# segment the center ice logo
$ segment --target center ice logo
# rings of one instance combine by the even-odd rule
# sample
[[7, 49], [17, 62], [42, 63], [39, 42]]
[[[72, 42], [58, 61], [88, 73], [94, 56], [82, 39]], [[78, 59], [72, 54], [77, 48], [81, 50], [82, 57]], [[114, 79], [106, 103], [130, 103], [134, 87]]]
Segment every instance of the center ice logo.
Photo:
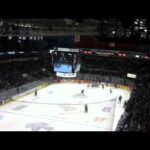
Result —
[[33, 131], [39, 131], [44, 129], [46, 131], [51, 131], [55, 128], [53, 127], [49, 127], [49, 125], [47, 123], [43, 122], [36, 122], [34, 123], [30, 123], [26, 125], [26, 127], [31, 129]]
[[0, 114], [0, 120], [4, 119], [3, 118], [2, 114], [1, 116]]
[[106, 118], [100, 117], [96, 117], [94, 120], [95, 122], [99, 122], [100, 123], [106, 120]]

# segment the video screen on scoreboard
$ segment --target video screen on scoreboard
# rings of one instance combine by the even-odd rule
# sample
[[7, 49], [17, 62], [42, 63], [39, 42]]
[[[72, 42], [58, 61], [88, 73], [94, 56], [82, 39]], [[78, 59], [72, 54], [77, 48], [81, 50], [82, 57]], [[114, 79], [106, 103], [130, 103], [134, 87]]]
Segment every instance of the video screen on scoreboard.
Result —
[[57, 72], [70, 73], [72, 73], [72, 65], [68, 64], [63, 64], [57, 63], [55, 64], [54, 65], [54, 71]]
[[80, 71], [81, 65], [81, 63], [78, 63], [75, 68], [75, 72], [74, 70], [75, 73]]

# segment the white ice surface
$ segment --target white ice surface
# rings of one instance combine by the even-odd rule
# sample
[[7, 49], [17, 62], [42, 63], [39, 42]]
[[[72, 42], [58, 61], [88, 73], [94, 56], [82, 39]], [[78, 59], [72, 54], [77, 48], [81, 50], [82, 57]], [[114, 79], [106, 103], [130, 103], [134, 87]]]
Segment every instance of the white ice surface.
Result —
[[[111, 131], [115, 130], [118, 120], [123, 112], [123, 103], [118, 105], [118, 96], [121, 94], [123, 97], [123, 101], [129, 98], [130, 92], [124, 90], [116, 89], [112, 88], [113, 92], [111, 95], [109, 92], [110, 87], [105, 87], [105, 89], [100, 88], [87, 88], [87, 84], [65, 83], [61, 83], [57, 84], [54, 84], [47, 87], [38, 91], [37, 97], [35, 97], [33, 93], [23, 97], [13, 102], [0, 106], [0, 131]], [[88, 113], [84, 113], [84, 105], [86, 102], [88, 105]], [[80, 93], [83, 88], [86, 94], [83, 97]], [[111, 99], [117, 97], [117, 100], [110, 101]]]

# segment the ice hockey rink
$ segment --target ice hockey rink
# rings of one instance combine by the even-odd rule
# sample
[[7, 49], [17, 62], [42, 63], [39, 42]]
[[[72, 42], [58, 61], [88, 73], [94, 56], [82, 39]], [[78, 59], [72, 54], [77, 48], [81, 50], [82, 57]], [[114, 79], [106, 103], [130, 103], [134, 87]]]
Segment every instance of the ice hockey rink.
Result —
[[[116, 89], [109, 86], [104, 88], [100, 87], [88, 88], [86, 83], [81, 84], [77, 83], [57, 83], [49, 86], [38, 91], [37, 96], [34, 96], [34, 92], [28, 95], [6, 104], [0, 106], [0, 131], [114, 131], [117, 124], [118, 120], [123, 112], [123, 102], [128, 99], [129, 99], [130, 93], [128, 90], [124, 90], [119, 88]], [[85, 113], [84, 106], [86, 103], [88, 106], [88, 113]], [[122, 103], [117, 102], [120, 95], [123, 97]], [[84, 95], [81, 95], [81, 90], [84, 89]], [[112, 95], [110, 92], [110, 88], [112, 88]]]

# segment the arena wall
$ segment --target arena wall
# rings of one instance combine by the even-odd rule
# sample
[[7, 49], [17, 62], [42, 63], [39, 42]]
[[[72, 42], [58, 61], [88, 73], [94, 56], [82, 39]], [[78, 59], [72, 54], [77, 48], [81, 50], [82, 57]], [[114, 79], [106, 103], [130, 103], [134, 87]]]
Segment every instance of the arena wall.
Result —
[[23, 96], [31, 93], [35, 91], [35, 89], [43, 88], [44, 87], [53, 83], [67, 82], [78, 83], [91, 83], [93, 81], [100, 81], [104, 83], [109, 83], [109, 86], [115, 86], [116, 83], [117, 85], [117, 87], [127, 90], [131, 89], [135, 86], [134, 85], [133, 81], [126, 79], [126, 80], [122, 78], [116, 77], [111, 76], [111, 82], [110, 80], [110, 76], [103, 76], [92, 74], [88, 74], [78, 73], [76, 78], [64, 78], [56, 77], [58, 78], [53, 77], [47, 78], [43, 80], [35, 81], [30, 83], [24, 84], [26, 85], [19, 86], [19, 93], [17, 93], [17, 88], [13, 88], [6, 91], [4, 91], [0, 93], [0, 103], [4, 102], [7, 99], [11, 97], [12, 99], [16, 99]]
[[117, 87], [125, 90], [133, 89], [134, 87], [134, 82], [131, 80], [122, 78], [116, 77], [111, 76], [111, 82], [110, 80], [110, 76], [103, 76], [92, 74], [84, 74], [78, 73], [76, 78], [72, 79], [74, 78], [59, 78], [59, 83], [60, 81], [63, 82], [68, 82], [83, 83], [89, 83], [93, 81], [97, 81], [95, 82], [101, 81], [103, 83], [109, 83], [109, 86], [115, 86], [116, 83]]

